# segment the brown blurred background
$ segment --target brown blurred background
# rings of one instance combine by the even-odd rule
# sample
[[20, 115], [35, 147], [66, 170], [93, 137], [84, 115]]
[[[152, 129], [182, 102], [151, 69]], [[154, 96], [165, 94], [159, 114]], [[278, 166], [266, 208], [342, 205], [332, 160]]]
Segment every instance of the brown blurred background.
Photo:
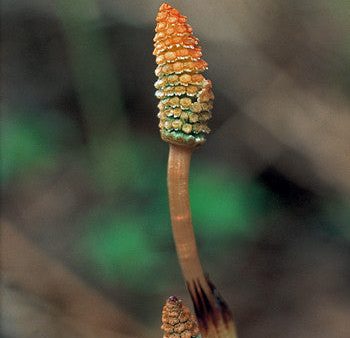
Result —
[[[167, 206], [166, 175], [167, 145], [160, 140], [157, 128], [153, 47], [154, 19], [161, 2], [128, 0], [2, 0], [1, 5], [1, 292], [1, 338], [162, 337], [159, 327], [161, 307], [167, 297], [175, 293], [190, 304], [176, 260]], [[207, 75], [213, 82], [216, 96], [212, 132], [206, 145], [194, 153], [191, 174], [191, 201], [199, 248], [205, 267], [234, 312], [240, 338], [350, 338], [350, 2], [346, 0], [264, 0], [218, 0], [170, 1], [169, 3], [185, 14], [201, 42], [204, 58], [209, 64]]]

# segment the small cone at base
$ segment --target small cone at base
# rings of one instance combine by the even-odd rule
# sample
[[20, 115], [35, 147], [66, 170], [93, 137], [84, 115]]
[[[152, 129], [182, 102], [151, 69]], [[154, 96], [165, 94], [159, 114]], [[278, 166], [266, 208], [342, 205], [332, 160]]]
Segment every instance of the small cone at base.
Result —
[[199, 338], [200, 334], [197, 321], [195, 317], [191, 313], [187, 306], [184, 305], [180, 299], [175, 296], [170, 296], [163, 307], [162, 314], [162, 324], [161, 328], [164, 332], [163, 338]]

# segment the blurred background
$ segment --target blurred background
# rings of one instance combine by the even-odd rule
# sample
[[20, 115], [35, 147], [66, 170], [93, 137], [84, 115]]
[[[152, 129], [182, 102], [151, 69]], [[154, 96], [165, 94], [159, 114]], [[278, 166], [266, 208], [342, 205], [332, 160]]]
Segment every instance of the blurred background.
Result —
[[[153, 89], [155, 63], [152, 54], [155, 17], [161, 1], [111, 0], [2, 0], [1, 5], [1, 185], [2, 194], [1, 239], [1, 336], [5, 338], [161, 337], [160, 324], [161, 307], [167, 297], [176, 294], [190, 304], [178, 266], [171, 234], [166, 192], [166, 167], [168, 147], [158, 136], [157, 105]], [[350, 2], [346, 0], [220, 0], [170, 1], [186, 16], [202, 44], [204, 59], [210, 64], [206, 76], [212, 80], [216, 97], [210, 135], [206, 144], [194, 153], [190, 180], [193, 217], [200, 252], [205, 268], [233, 310], [241, 338], [324, 338], [349, 338], [350, 331]]]

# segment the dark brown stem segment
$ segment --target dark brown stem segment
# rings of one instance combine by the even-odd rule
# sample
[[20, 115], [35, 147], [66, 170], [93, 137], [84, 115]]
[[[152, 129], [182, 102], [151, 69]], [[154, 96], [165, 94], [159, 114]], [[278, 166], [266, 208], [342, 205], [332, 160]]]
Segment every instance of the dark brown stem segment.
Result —
[[168, 167], [168, 185], [169, 203], [173, 234], [179, 261], [185, 281], [193, 302], [201, 333], [204, 338], [236, 338], [235, 329], [230, 311], [214, 286], [205, 275], [202, 268], [198, 254], [192, 223], [190, 205], [188, 186], [190, 163], [193, 149], [188, 147], [178, 145], [170, 144]]

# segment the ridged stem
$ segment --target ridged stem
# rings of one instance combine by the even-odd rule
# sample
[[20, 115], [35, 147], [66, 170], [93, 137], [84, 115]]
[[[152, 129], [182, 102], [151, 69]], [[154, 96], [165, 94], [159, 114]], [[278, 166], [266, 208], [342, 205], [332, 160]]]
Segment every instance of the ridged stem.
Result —
[[174, 238], [179, 261], [185, 280], [188, 281], [192, 279], [204, 276], [199, 258], [192, 224], [190, 206], [188, 187], [189, 172], [192, 153], [192, 149], [176, 145], [170, 144], [168, 167], [168, 184], [169, 204]]
[[169, 203], [173, 234], [177, 253], [182, 272], [192, 299], [201, 332], [203, 338], [236, 338], [235, 330], [230, 312], [225, 303], [218, 294], [217, 290], [204, 274], [199, 257], [194, 233], [192, 224], [188, 186], [190, 165], [193, 148], [170, 144], [168, 164], [168, 187]]

